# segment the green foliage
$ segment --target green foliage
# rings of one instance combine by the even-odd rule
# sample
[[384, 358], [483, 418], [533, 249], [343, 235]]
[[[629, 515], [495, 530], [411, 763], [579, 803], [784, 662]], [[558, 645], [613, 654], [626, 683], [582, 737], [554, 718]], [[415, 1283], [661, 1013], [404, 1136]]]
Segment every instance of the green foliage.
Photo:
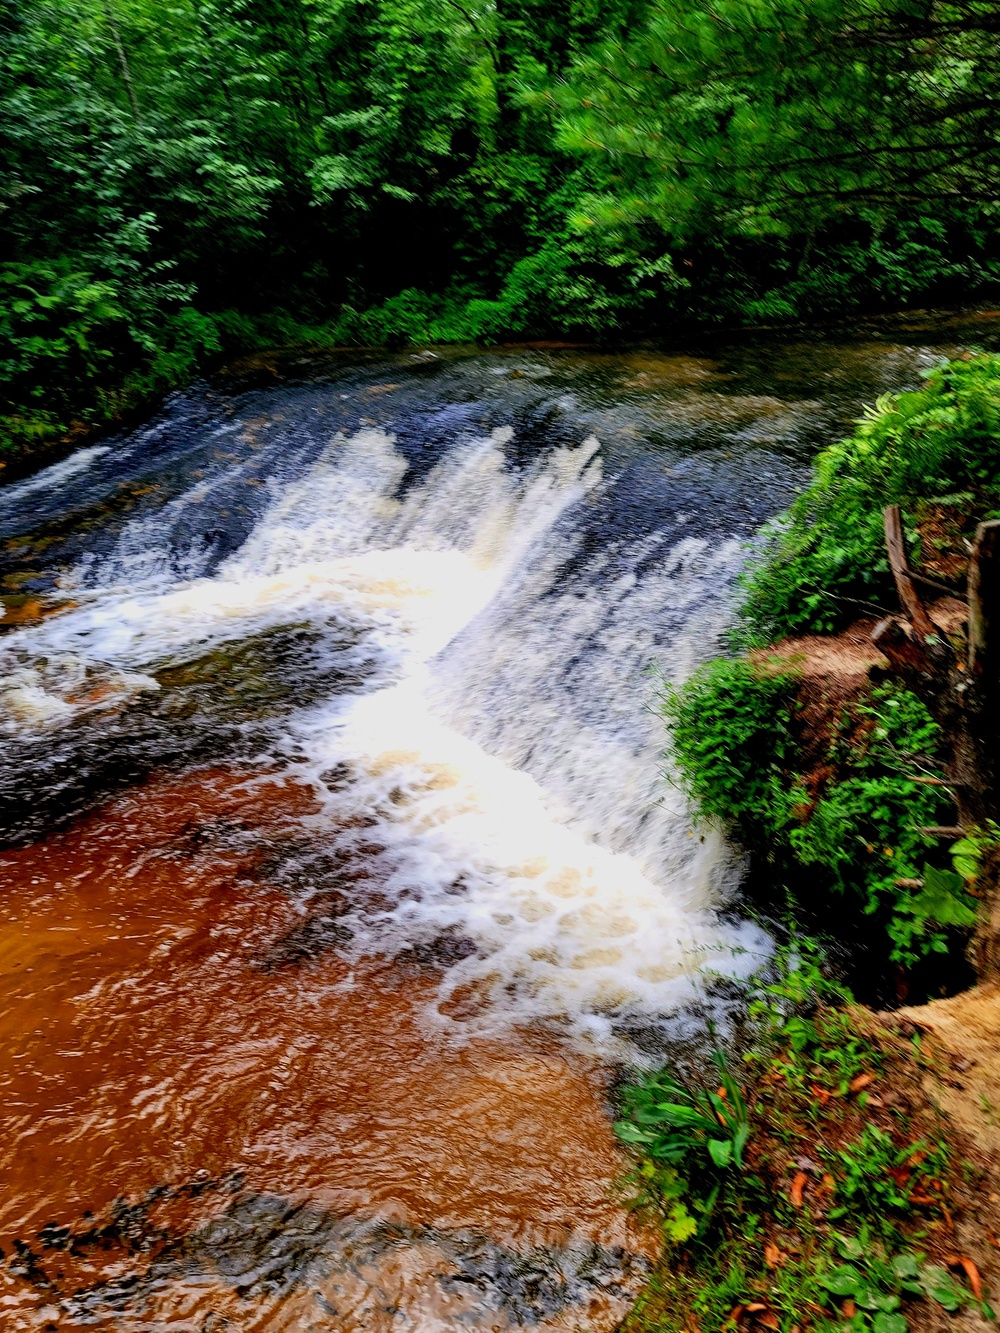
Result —
[[861, 419], [853, 436], [824, 450], [817, 460], [813, 482], [767, 532], [761, 558], [746, 580], [744, 615], [755, 633], [771, 639], [790, 633], [831, 630], [858, 613], [859, 607], [891, 604], [891, 581], [884, 545], [881, 514], [883, 506], [899, 502], [909, 514], [917, 500], [965, 490], [984, 495], [986, 509], [1000, 492], [1000, 358], [990, 354], [948, 363], [930, 372], [922, 389], [898, 395], [887, 394]]
[[[724, 1053], [716, 1048], [712, 1058], [720, 1079], [718, 1088], [685, 1085], [667, 1071], [661, 1071], [627, 1087], [623, 1095], [624, 1117], [614, 1126], [621, 1141], [641, 1149], [648, 1164], [642, 1178], [644, 1184], [652, 1183], [671, 1206], [665, 1215], [666, 1235], [676, 1243], [705, 1233], [729, 1175], [744, 1169], [744, 1154], [750, 1134], [749, 1112], [741, 1090], [731, 1072]], [[688, 1204], [702, 1217], [700, 1223], [693, 1220]], [[684, 1166], [684, 1177], [677, 1169]]]
[[721, 1081], [720, 1090], [685, 1086], [667, 1073], [660, 1073], [628, 1089], [624, 1103], [630, 1118], [619, 1122], [616, 1130], [624, 1141], [642, 1145], [653, 1161], [663, 1161], [675, 1166], [693, 1157], [702, 1169], [722, 1170], [731, 1166], [741, 1170], [749, 1130], [746, 1104], [721, 1051], [717, 1049], [712, 1055]]
[[[635, 1204], [660, 1217], [666, 1244], [665, 1258], [623, 1329], [625, 1333], [677, 1333], [695, 1323], [707, 1333], [744, 1326], [751, 1311], [762, 1326], [789, 1333], [796, 1327], [827, 1333], [846, 1325], [853, 1333], [906, 1333], [913, 1316], [918, 1327], [940, 1312], [969, 1307], [992, 1319], [993, 1310], [926, 1254], [927, 1207], [948, 1194], [956, 1162], [934, 1111], [917, 1112], [919, 1130], [867, 1093], [868, 1083], [914, 1095], [923, 1074], [913, 1055], [885, 1033], [865, 1032], [855, 1009], [827, 1007], [830, 1000], [843, 1004], [851, 998], [831, 979], [822, 946], [810, 937], [794, 934], [778, 950], [765, 976], [758, 978], [749, 1008], [756, 1024], [744, 1060], [746, 1144], [740, 1167], [717, 1168], [704, 1147], [715, 1128], [706, 1124], [703, 1138], [683, 1145], [688, 1123], [671, 1109], [658, 1121], [659, 1104], [691, 1106], [677, 1097], [677, 1080], [669, 1073], [647, 1076], [624, 1096], [628, 1118], [618, 1131], [639, 1158], [627, 1181]], [[716, 1209], [709, 1228], [703, 1221], [706, 1186], [722, 1179], [727, 1190], [725, 1209]], [[790, 1176], [801, 1165], [798, 1182], [812, 1181], [797, 1197]], [[691, 1176], [662, 1157], [663, 1147]]]
[[795, 675], [786, 670], [761, 668], [741, 659], [719, 659], [702, 667], [680, 688], [663, 683], [660, 706], [669, 729], [680, 782], [702, 815], [720, 820], [750, 844], [773, 837], [785, 827], [788, 817], [787, 774], [797, 752], [792, 726], [795, 688]]
[[843, 896], [853, 910], [880, 921], [887, 934], [890, 960], [909, 966], [924, 955], [948, 951], [951, 931], [969, 929], [976, 920], [976, 905], [960, 875], [933, 862], [937, 844], [919, 830], [942, 822], [950, 805], [941, 788], [915, 780], [939, 766], [940, 730], [923, 704], [910, 690], [882, 685], [845, 710], [839, 730], [829, 743], [828, 764], [835, 776], [814, 794], [804, 789], [800, 776], [804, 761], [794, 730], [794, 674], [723, 658], [700, 669], [682, 688], [664, 688], [663, 712], [670, 728], [681, 783], [700, 817], [719, 820], [728, 831], [770, 863], [808, 907], [818, 891]]
[[940, 1175], [947, 1168], [947, 1151], [942, 1144], [932, 1145], [922, 1140], [899, 1147], [888, 1133], [874, 1124], [867, 1124], [857, 1139], [846, 1147], [828, 1155], [831, 1163], [837, 1170], [838, 1182], [837, 1191], [838, 1207], [830, 1212], [830, 1218], [856, 1214], [861, 1211], [883, 1221], [888, 1215], [905, 1211], [912, 1207], [911, 1195], [920, 1191], [923, 1181]]
[[954, 873], [966, 884], [974, 883], [980, 873], [984, 857], [1000, 844], [1000, 826], [990, 819], [984, 828], [977, 827], [967, 830], [964, 836], [949, 847]]
[[[214, 354], [259, 346], [267, 329], [373, 345], [559, 336], [601, 339], [658, 332], [686, 323], [782, 320], [874, 305], [956, 300], [1000, 285], [993, 167], [996, 149], [969, 97], [990, 96], [999, 62], [974, 0], [958, 28], [914, 42], [905, 0], [727, 0], [717, 15], [685, 0], [529, 0], [468, 6], [451, 0], [261, 0], [199, 0], [165, 9], [141, 0], [0, 0], [0, 224], [5, 262], [0, 338], [0, 446], [25, 446], [78, 420], [96, 422], [200, 368]], [[948, 185], [931, 205], [899, 186], [899, 170], [917, 170], [922, 186]], [[923, 142], [929, 124], [945, 127], [943, 149]], [[960, 134], [977, 134], [975, 152], [952, 152]]]
[[[1000, 156], [985, 108], [997, 85], [995, 26], [986, 0], [951, 6], [910, 4], [907, 0], [724, 0], [708, 8], [680, 0], [651, 0], [638, 22], [622, 23], [577, 61], [567, 80], [550, 90], [561, 146], [586, 158], [600, 187], [582, 201], [582, 212], [591, 225], [614, 231], [659, 227], [696, 271], [716, 270], [718, 255], [734, 251], [751, 261], [727, 265], [736, 280], [729, 309], [750, 318], [782, 318], [864, 296], [905, 301], [914, 293], [995, 267], [995, 251], [972, 240], [978, 226], [988, 230], [1000, 183]], [[980, 209], [955, 210], [957, 196], [980, 201]]]
[[844, 1261], [826, 1272], [819, 1279], [820, 1284], [831, 1296], [853, 1300], [856, 1310], [846, 1322], [853, 1333], [906, 1333], [908, 1322], [902, 1311], [903, 1300], [908, 1296], [925, 1297], [952, 1313], [969, 1304], [981, 1304], [942, 1267], [927, 1262], [919, 1251], [906, 1250], [890, 1255], [873, 1239], [866, 1228], [862, 1228], [857, 1237], [836, 1234], [834, 1238], [837, 1250]]

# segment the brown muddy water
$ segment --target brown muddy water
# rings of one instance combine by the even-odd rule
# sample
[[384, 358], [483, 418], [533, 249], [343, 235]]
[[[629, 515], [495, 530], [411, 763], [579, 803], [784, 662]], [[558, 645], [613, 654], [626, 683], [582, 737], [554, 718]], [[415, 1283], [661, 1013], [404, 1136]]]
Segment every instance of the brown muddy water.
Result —
[[652, 710], [657, 671], [678, 680], [719, 648], [749, 537], [802, 485], [812, 453], [883, 389], [911, 383], [942, 355], [992, 338], [984, 319], [895, 321], [812, 340], [761, 338], [686, 354], [539, 349], [282, 359], [175, 394], [156, 418], [0, 491], [0, 737], [0, 1249], [0, 1330], [612, 1330], [640, 1289], [656, 1240], [630, 1218], [616, 1183], [624, 1165], [611, 1129], [613, 1081], [733, 1014], [741, 980], [767, 959], [768, 936], [738, 912], [739, 861], [714, 837], [693, 832], [681, 796], [662, 779], [664, 739]]

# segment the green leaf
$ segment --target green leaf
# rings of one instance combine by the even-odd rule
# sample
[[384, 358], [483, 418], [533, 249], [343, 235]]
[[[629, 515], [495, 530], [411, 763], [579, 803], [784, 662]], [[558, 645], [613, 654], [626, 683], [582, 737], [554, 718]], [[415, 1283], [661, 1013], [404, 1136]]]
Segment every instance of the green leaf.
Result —
[[679, 1202], [673, 1205], [664, 1226], [668, 1238], [675, 1243], [681, 1243], [695, 1235], [698, 1230], [698, 1221], [691, 1216], [684, 1204]]
[[721, 1169], [729, 1166], [732, 1160], [733, 1152], [733, 1145], [731, 1141], [727, 1140], [709, 1139], [708, 1144], [708, 1150], [714, 1164]]
[[898, 1278], [916, 1278], [919, 1274], [920, 1269], [916, 1256], [911, 1252], [905, 1252], [892, 1257], [891, 1266], [894, 1273]]
[[819, 1279], [820, 1283], [833, 1294], [843, 1296], [854, 1295], [858, 1289], [863, 1283], [863, 1279], [858, 1271], [848, 1265], [841, 1265]]
[[629, 1121], [617, 1121], [614, 1126], [615, 1133], [623, 1142], [635, 1144], [647, 1144], [655, 1139], [655, 1134], [640, 1127]]
[[968, 1300], [968, 1295], [944, 1268], [936, 1265], [926, 1265], [921, 1272], [921, 1283], [925, 1294], [951, 1312], [957, 1311]]
[[888, 1313], [879, 1311], [874, 1317], [872, 1323], [872, 1333], [908, 1333], [908, 1326], [906, 1318], [900, 1313]]
[[924, 887], [922, 892], [900, 906], [917, 917], [930, 919], [942, 925], [970, 927], [976, 923], [977, 915], [968, 898], [965, 881], [957, 874], [925, 864], [923, 873]]
[[856, 1237], [850, 1237], [838, 1232], [835, 1236], [835, 1243], [842, 1256], [847, 1259], [861, 1260], [865, 1253], [864, 1248]]

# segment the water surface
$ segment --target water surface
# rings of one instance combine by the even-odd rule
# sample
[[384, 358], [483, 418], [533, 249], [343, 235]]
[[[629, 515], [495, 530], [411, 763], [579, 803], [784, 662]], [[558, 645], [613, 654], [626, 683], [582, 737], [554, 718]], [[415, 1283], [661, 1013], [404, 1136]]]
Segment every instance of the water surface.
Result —
[[726, 1014], [733, 986], [767, 957], [768, 937], [738, 910], [739, 860], [713, 835], [693, 829], [680, 793], [662, 780], [664, 739], [653, 709], [657, 672], [677, 681], [718, 650], [749, 537], [803, 484], [811, 456], [884, 388], [909, 384], [944, 353], [989, 337], [990, 322], [918, 321], [805, 340], [766, 338], [679, 354], [545, 349], [261, 359], [169, 399], [156, 417], [0, 491], [1, 627], [0, 1072], [3, 1097], [0, 1304], [4, 1329], [612, 1329], [639, 1288], [656, 1239], [630, 1219], [613, 1184], [624, 1166], [611, 1133], [607, 1091], [615, 1077]]

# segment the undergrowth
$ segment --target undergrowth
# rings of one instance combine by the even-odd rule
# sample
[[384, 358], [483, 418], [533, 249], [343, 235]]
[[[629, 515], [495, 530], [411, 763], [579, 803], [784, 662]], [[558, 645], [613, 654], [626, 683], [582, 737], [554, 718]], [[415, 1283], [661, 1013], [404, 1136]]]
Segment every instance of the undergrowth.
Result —
[[861, 610], [895, 605], [882, 528], [882, 509], [898, 502], [906, 515], [911, 545], [917, 542], [916, 520], [921, 501], [961, 497], [964, 511], [984, 518], [1000, 506], [1000, 355], [979, 355], [955, 360], [926, 373], [924, 387], [911, 392], [884, 395], [865, 414], [852, 436], [824, 450], [818, 458], [813, 480], [782, 517], [765, 529], [761, 557], [745, 581], [743, 614], [747, 636], [754, 642], [769, 642], [785, 634], [830, 631], [857, 617]]
[[888, 960], [909, 967], [928, 954], [946, 953], [976, 922], [976, 900], [970, 893], [979, 862], [964, 839], [950, 851], [924, 829], [944, 824], [953, 808], [941, 775], [941, 731], [917, 696], [900, 685], [878, 685], [843, 706], [831, 735], [818, 748], [797, 723], [796, 674], [787, 665], [723, 659], [705, 665], [681, 688], [663, 685], [662, 709], [671, 731], [677, 778], [699, 816], [716, 819], [765, 866], [772, 882], [784, 884], [803, 911], [867, 919], [884, 932]]
[[975, 524], [1000, 512], [1000, 355], [975, 355], [949, 362], [928, 373], [922, 389], [880, 398], [851, 436], [819, 454], [812, 483], [766, 532], [761, 555], [745, 579], [739, 638], [758, 649], [749, 657], [710, 662], [679, 688], [663, 685], [662, 710], [671, 732], [676, 776], [698, 818], [715, 820], [748, 851], [773, 887], [788, 891], [812, 924], [870, 944], [896, 972], [900, 994], [908, 983], [903, 973], [920, 965], [928, 981], [944, 971], [924, 962], [947, 954], [954, 971], [977, 917], [977, 877], [985, 848], [996, 841], [996, 829], [972, 829], [949, 848], [939, 831], [955, 826], [955, 802], [946, 782], [947, 738], [917, 693], [901, 684], [869, 684], [837, 695], [803, 677], [788, 654], [768, 660], [763, 645], [789, 633], [831, 631], [866, 607], [896, 607], [897, 599], [885, 552], [882, 507], [895, 502], [903, 508], [914, 563], [960, 588]]
[[684, 1083], [672, 1074], [650, 1074], [624, 1091], [618, 1134], [636, 1156], [625, 1186], [633, 1207], [660, 1226], [665, 1253], [645, 1293], [623, 1326], [624, 1333], [700, 1333], [850, 1329], [852, 1333], [905, 1333], [912, 1323], [969, 1307], [992, 1319], [974, 1261], [955, 1252], [954, 1217], [970, 1168], [958, 1159], [940, 1118], [919, 1090], [924, 1057], [920, 1040], [866, 1027], [843, 988], [827, 979], [819, 946], [807, 939], [793, 939], [780, 953], [771, 979], [760, 986], [750, 1006], [754, 1035], [737, 1078], [720, 1050], [711, 1081]]

